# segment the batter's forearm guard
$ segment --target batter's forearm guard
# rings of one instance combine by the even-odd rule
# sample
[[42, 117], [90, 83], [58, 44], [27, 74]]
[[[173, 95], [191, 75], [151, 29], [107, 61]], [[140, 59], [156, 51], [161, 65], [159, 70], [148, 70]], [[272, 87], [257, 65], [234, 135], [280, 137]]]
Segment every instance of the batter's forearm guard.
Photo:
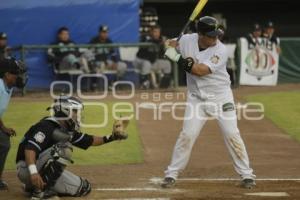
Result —
[[177, 62], [178, 65], [183, 68], [186, 72], [191, 73], [192, 68], [194, 64], [194, 62], [193, 58], [189, 57], [185, 59], [181, 56], [180, 56], [179, 60]]

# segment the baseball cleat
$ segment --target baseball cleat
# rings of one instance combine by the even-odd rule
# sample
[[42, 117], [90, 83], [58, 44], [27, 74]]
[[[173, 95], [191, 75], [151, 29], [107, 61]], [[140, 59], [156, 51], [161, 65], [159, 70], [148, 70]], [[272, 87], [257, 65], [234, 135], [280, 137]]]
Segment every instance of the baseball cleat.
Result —
[[255, 180], [253, 179], [245, 178], [247, 179], [243, 179], [240, 186], [247, 189], [251, 189], [256, 186]]
[[32, 193], [32, 195], [31, 200], [57, 200], [61, 199], [57, 196], [57, 193], [51, 190], [47, 190], [43, 191], [36, 191]]
[[170, 177], [165, 177], [161, 185], [162, 188], [170, 188], [174, 186], [176, 181], [174, 178]]

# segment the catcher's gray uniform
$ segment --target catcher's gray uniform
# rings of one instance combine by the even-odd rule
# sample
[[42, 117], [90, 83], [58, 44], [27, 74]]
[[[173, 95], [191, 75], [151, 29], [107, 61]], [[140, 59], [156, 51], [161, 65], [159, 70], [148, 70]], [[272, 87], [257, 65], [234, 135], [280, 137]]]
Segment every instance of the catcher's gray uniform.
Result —
[[49, 109], [53, 109], [54, 113], [53, 117], [48, 117], [43, 119], [31, 127], [26, 133], [19, 146], [16, 160], [18, 177], [21, 182], [25, 184], [25, 191], [31, 192], [32, 199], [43, 199], [57, 195], [78, 196], [84, 196], [91, 191], [91, 186], [88, 181], [64, 169], [69, 164], [74, 162], [71, 159], [73, 145], [82, 149], [86, 149], [92, 146], [96, 146], [108, 143], [117, 140], [123, 140], [128, 138], [125, 130], [129, 123], [129, 120], [116, 120], [113, 125], [113, 129], [111, 134], [106, 136], [100, 137], [84, 134], [79, 131], [80, 127], [80, 114], [84, 104], [76, 97], [64, 96], [60, 96]]
[[26, 188], [30, 188], [34, 189], [31, 183], [29, 170], [25, 160], [25, 149], [29, 149], [35, 151], [37, 155], [36, 165], [39, 173], [46, 184], [46, 189], [49, 189], [61, 195], [76, 196], [82, 196], [88, 194], [91, 189], [90, 183], [86, 180], [66, 170], [65, 169], [68, 164], [72, 163], [71, 157], [73, 149], [72, 148], [73, 145], [81, 148], [86, 149], [92, 144], [92, 136], [76, 132], [70, 134], [62, 130], [58, 122], [53, 118], [45, 118], [30, 128], [30, 129], [25, 135], [19, 146], [17, 157], [17, 175], [21, 182], [25, 184]]

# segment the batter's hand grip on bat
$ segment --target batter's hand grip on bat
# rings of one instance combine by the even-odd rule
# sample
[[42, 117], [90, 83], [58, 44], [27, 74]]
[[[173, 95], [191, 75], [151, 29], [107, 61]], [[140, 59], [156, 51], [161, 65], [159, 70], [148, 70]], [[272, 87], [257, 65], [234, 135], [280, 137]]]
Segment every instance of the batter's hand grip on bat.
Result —
[[185, 25], [177, 38], [177, 41], [179, 41], [182, 36], [183, 35], [185, 31], [188, 27], [190, 25], [191, 21], [189, 20]]

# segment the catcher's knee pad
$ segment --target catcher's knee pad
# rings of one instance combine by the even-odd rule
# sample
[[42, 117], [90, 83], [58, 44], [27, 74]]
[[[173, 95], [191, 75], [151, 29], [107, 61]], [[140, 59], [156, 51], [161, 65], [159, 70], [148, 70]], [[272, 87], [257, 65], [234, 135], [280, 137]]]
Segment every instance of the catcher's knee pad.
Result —
[[86, 180], [66, 170], [64, 170], [62, 174], [56, 182], [56, 183], [52, 189], [56, 192], [61, 196], [71, 196], [75, 197], [84, 196], [90, 193], [91, 189], [91, 184]]
[[64, 166], [60, 163], [54, 160], [50, 159], [43, 167], [39, 172], [44, 182], [46, 183], [47, 187], [51, 187], [54, 186], [57, 180], [61, 175], [63, 171], [65, 166]]
[[56, 181], [61, 175], [67, 164], [74, 162], [71, 160], [72, 148], [69, 143], [59, 143], [55, 145], [54, 145], [40, 154], [37, 164], [38, 170], [45, 183], [47, 184], [47, 187], [51, 187], [55, 185]]

